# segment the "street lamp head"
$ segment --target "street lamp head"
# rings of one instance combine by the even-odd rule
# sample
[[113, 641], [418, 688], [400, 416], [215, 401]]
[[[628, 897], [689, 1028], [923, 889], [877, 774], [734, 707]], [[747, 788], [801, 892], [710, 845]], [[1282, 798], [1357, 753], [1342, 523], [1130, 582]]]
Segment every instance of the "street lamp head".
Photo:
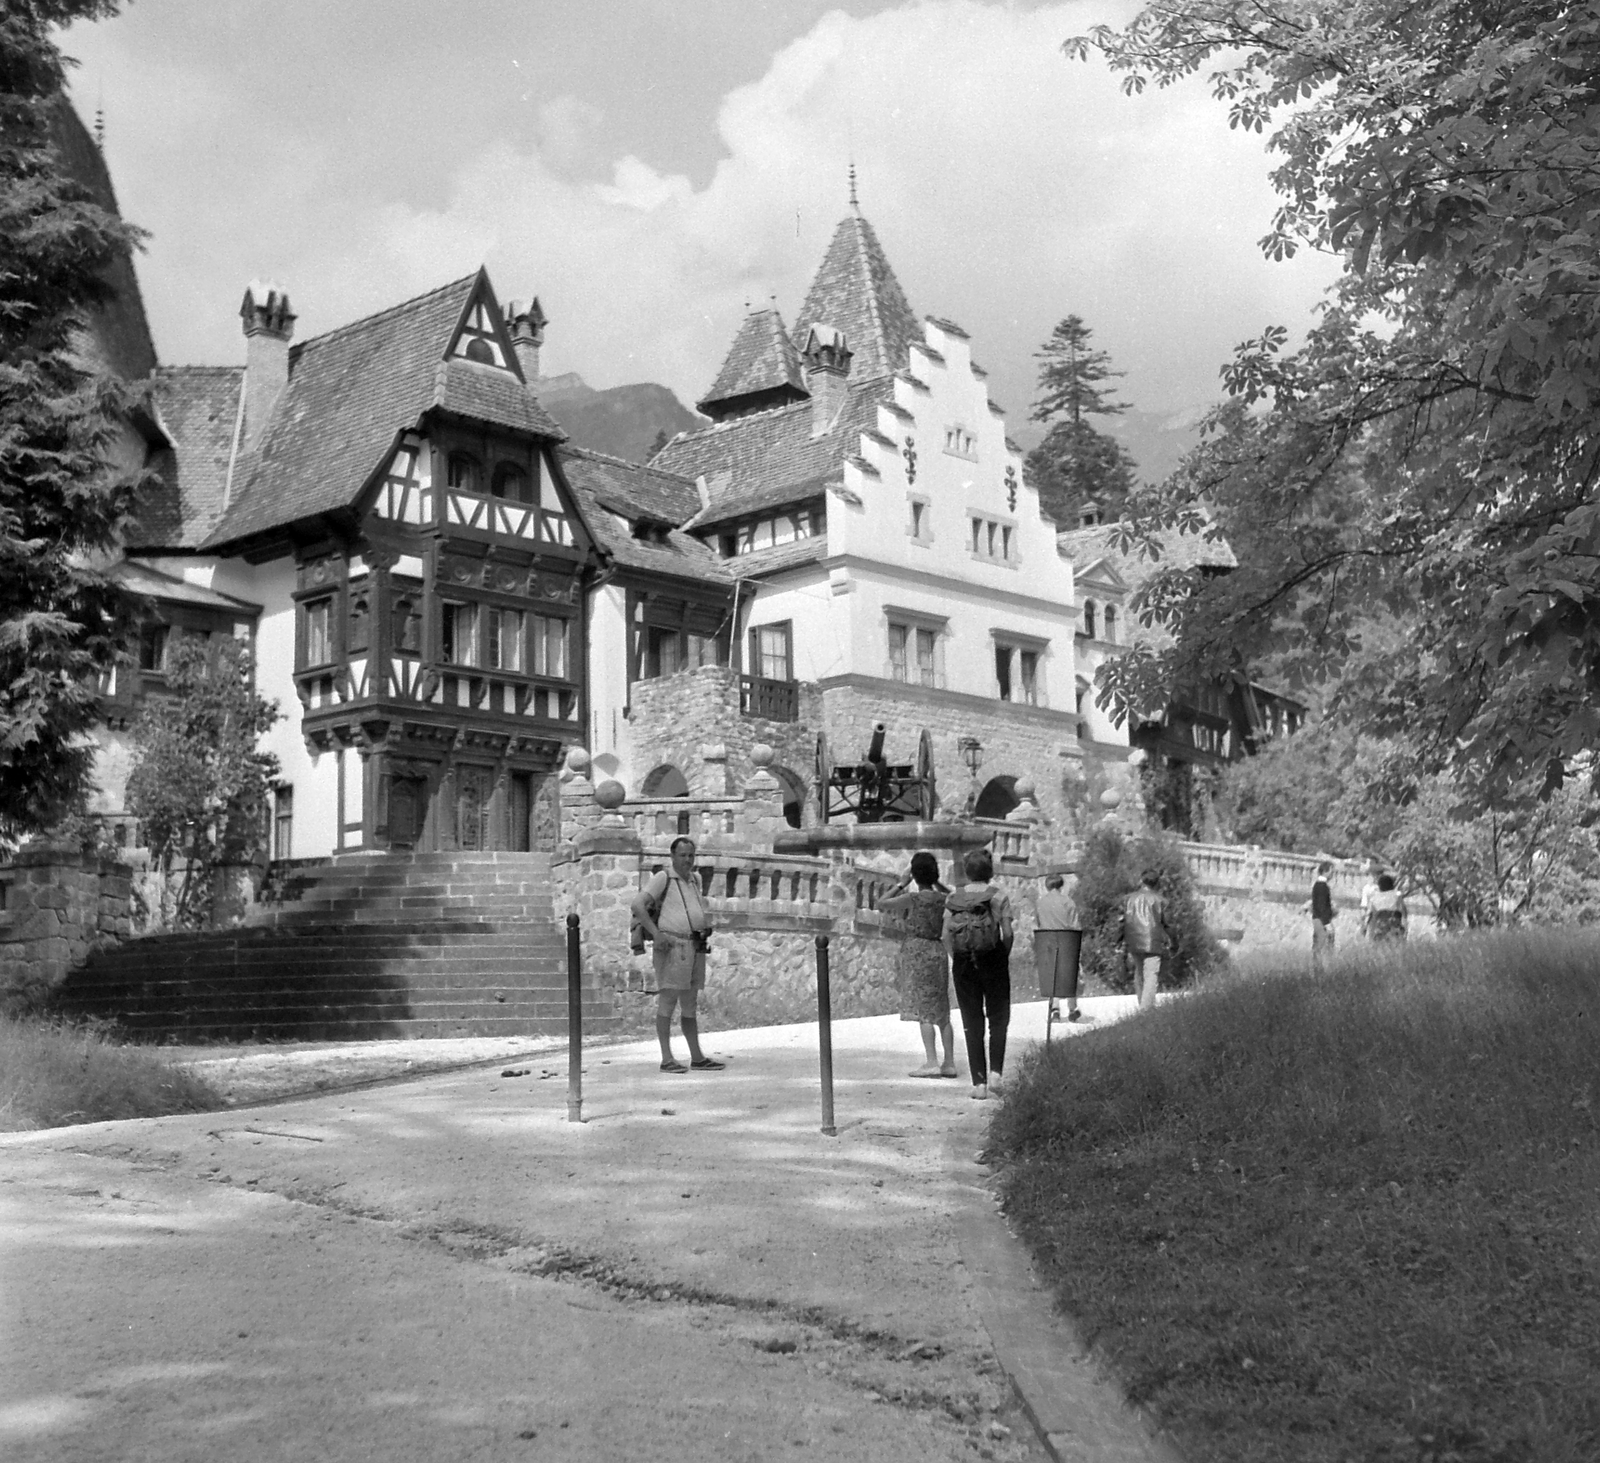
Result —
[[958, 752], [974, 778], [976, 777], [983, 760], [983, 751], [981, 743], [976, 737], [965, 736], [958, 739]]

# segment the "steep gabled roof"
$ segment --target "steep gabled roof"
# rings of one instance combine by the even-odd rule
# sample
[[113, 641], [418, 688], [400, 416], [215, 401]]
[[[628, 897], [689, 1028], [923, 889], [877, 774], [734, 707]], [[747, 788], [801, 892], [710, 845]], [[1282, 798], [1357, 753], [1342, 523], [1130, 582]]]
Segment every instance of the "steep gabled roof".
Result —
[[717, 404], [762, 393], [791, 391], [798, 396], [807, 395], [797, 348], [788, 335], [777, 309], [756, 309], [747, 315], [710, 390], [697, 405], [700, 410], [710, 412]]
[[728, 589], [732, 579], [713, 550], [691, 535], [673, 527], [664, 534], [664, 542], [651, 538], [638, 538], [616, 521], [614, 513], [635, 522], [658, 524], [684, 522], [700, 505], [694, 484], [651, 466], [643, 466], [566, 444], [558, 452], [564, 476], [578, 502], [579, 509], [600, 548], [620, 565], [694, 580]]
[[109, 576], [135, 593], [147, 596], [169, 604], [183, 604], [253, 616], [259, 615], [263, 606], [163, 573], [135, 559], [125, 559], [112, 568]]
[[139, 496], [135, 525], [128, 535], [129, 548], [194, 548], [207, 541], [223, 512], [229, 459], [233, 445], [244, 372], [240, 367], [159, 367], [150, 378], [151, 403], [171, 443], [151, 460], [157, 477]]
[[318, 515], [348, 508], [386, 457], [399, 431], [416, 426], [425, 413], [436, 410], [555, 439], [565, 436], [513, 370], [444, 354], [487, 278], [482, 270], [419, 297], [290, 348], [289, 380], [256, 451], [235, 465], [232, 500], [206, 545], [217, 547]]
[[837, 228], [798, 317], [792, 339], [796, 349], [802, 349], [813, 325], [825, 324], [843, 332], [851, 353], [850, 380], [864, 381], [905, 369], [909, 344], [924, 340], [924, 333], [869, 223], [854, 207]]
[[844, 459], [858, 450], [861, 431], [876, 427], [878, 405], [892, 396], [892, 380], [881, 378], [852, 387], [830, 430], [813, 437], [813, 409], [810, 401], [742, 417], [673, 439], [653, 460], [652, 464], [693, 480], [704, 476], [710, 503], [694, 524], [696, 532], [747, 513], [816, 495], [828, 484], [842, 480]]

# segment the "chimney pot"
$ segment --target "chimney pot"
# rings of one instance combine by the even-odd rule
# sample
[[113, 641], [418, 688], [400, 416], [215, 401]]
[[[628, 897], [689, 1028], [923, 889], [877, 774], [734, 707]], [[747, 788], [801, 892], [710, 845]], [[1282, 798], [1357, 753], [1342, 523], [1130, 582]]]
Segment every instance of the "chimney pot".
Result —
[[806, 385], [813, 401], [812, 436], [823, 435], [830, 430], [842, 407], [848, 392], [848, 375], [852, 356], [845, 335], [834, 327], [821, 323], [811, 326], [802, 354]]
[[517, 300], [508, 303], [505, 317], [519, 363], [529, 386], [536, 385], [540, 377], [540, 350], [548, 321], [536, 296], [531, 302], [525, 305]]
[[273, 282], [254, 280], [247, 287], [240, 310], [247, 347], [244, 393], [244, 418], [240, 446], [246, 453], [257, 448], [277, 402], [287, 385], [289, 372], [288, 352], [295, 320], [287, 291]]

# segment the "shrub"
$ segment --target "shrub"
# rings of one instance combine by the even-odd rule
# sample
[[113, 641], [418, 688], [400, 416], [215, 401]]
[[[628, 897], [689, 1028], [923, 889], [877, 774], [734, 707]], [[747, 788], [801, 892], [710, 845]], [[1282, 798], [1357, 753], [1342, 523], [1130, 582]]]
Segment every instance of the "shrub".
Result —
[[1163, 982], [1181, 986], [1217, 968], [1227, 958], [1207, 928], [1203, 908], [1180, 843], [1173, 837], [1147, 834], [1128, 837], [1118, 830], [1101, 826], [1088, 837], [1074, 897], [1084, 921], [1083, 969], [1116, 990], [1132, 988], [1121, 944], [1122, 909], [1126, 896], [1138, 887], [1144, 870], [1153, 869], [1160, 875], [1160, 891], [1166, 903], [1168, 927], [1173, 937], [1173, 950], [1163, 969]]

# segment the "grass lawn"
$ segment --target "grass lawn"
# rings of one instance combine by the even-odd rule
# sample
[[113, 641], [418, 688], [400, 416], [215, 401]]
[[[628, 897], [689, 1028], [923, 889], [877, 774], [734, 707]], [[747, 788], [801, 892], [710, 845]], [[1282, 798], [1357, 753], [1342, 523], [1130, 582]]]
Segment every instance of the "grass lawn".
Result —
[[122, 1043], [94, 1027], [76, 1027], [33, 1018], [0, 1019], [0, 1131], [19, 1131], [106, 1120], [221, 1109], [224, 1101], [206, 1083], [174, 1065], [170, 1052]]
[[1147, 1015], [1030, 1053], [993, 1125], [992, 1146], [1002, 1163], [1007, 1208], [1062, 1306], [1193, 1463], [1397, 1459], [1416, 1463], [1595, 1463], [1600, 1443], [1600, 937], [1554, 932], [1509, 933], [1347, 952], [1325, 977], [1246, 966]]

